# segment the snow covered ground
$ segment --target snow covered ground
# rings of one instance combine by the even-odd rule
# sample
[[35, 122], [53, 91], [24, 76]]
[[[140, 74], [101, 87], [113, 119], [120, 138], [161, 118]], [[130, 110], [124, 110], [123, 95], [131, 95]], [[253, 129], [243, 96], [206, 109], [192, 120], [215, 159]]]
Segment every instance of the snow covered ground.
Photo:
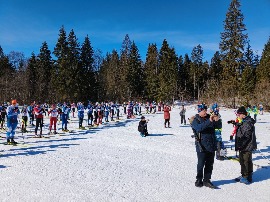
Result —
[[[256, 131], [258, 147], [262, 153], [256, 152], [253, 157], [254, 163], [254, 183], [247, 185], [236, 183], [233, 179], [240, 175], [240, 166], [238, 162], [230, 160], [220, 161], [215, 160], [212, 182], [220, 188], [213, 190], [205, 187], [199, 188], [194, 186], [196, 171], [196, 154], [190, 126], [180, 126], [179, 108], [174, 108], [171, 113], [171, 128], [164, 128], [163, 113], [144, 115], [149, 119], [148, 128], [150, 136], [142, 138], [137, 131], [139, 118], [126, 120], [123, 116], [121, 122], [114, 122], [95, 128], [87, 130], [78, 130], [78, 123], [76, 119], [72, 120], [68, 129], [75, 129], [74, 133], [68, 133], [48, 138], [37, 139], [33, 138], [25, 138], [25, 144], [14, 146], [0, 144], [0, 182], [1, 190], [0, 201], [95, 201], [162, 201], [166, 202], [175, 201], [238, 201], [270, 201], [270, 159], [270, 114], [259, 115], [256, 125]], [[234, 111], [230, 109], [220, 109], [223, 121], [223, 139], [226, 145], [234, 144], [228, 141], [233, 127], [226, 122], [235, 118]], [[190, 105], [187, 109], [187, 117], [190, 117], [196, 113], [196, 109]], [[18, 143], [24, 141], [18, 129], [17, 138]], [[235, 156], [235, 151], [228, 149], [228, 156]], [[48, 127], [47, 117], [45, 123], [46, 131]], [[34, 132], [24, 134], [30, 137]], [[33, 131], [32, 127], [27, 129]]]

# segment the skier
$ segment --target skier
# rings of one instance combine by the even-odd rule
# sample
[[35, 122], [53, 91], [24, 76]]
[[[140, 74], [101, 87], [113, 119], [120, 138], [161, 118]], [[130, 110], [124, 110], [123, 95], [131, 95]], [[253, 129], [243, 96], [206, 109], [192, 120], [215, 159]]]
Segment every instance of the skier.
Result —
[[79, 121], [79, 129], [83, 129], [85, 127], [82, 126], [84, 117], [84, 106], [80, 101], [77, 106], [78, 115]]
[[167, 128], [167, 122], [168, 124], [168, 128], [170, 128], [170, 114], [171, 108], [168, 104], [166, 105], [165, 105], [163, 110], [164, 112], [164, 116], [165, 122], [164, 123], [164, 127]]
[[142, 116], [141, 118], [141, 122], [140, 120], [138, 127], [138, 132], [139, 130], [140, 134], [142, 137], [146, 137], [148, 134], [147, 128], [147, 124], [149, 120], [146, 120], [144, 116]]
[[[93, 107], [90, 101], [87, 107], [88, 111], [87, 110], [88, 118], [88, 125], [92, 126], [93, 118]], [[90, 119], [90, 124], [89, 122]]]
[[27, 105], [24, 105], [24, 106], [21, 111], [22, 116], [22, 120], [21, 131], [23, 132], [27, 132], [26, 128], [27, 126], [28, 117], [27, 114], [28, 116]]
[[72, 117], [75, 118], [75, 117], [74, 114], [75, 116], [75, 111], [76, 105], [77, 104], [73, 103], [71, 105]]
[[181, 120], [181, 124], [185, 123], [183, 124], [186, 125], [186, 121], [185, 117], [186, 109], [184, 106], [184, 105], [183, 103], [182, 108], [179, 114], [180, 114]]
[[127, 105], [124, 101], [123, 106], [124, 110], [124, 114], [126, 114], [127, 110], [126, 112], [127, 106]]
[[50, 124], [49, 128], [50, 132], [49, 134], [53, 134], [51, 133], [52, 127], [53, 125], [54, 127], [54, 134], [57, 134], [56, 127], [57, 120], [58, 118], [59, 112], [56, 108], [56, 104], [52, 104], [52, 106], [51, 110], [48, 111], [48, 114], [50, 118]]
[[[40, 102], [39, 102], [34, 109], [34, 111], [36, 119], [35, 135], [37, 137], [41, 138], [42, 136], [43, 119], [44, 108], [41, 107]], [[38, 136], [37, 134], [38, 128], [40, 125], [40, 135]]]
[[68, 118], [69, 109], [66, 104], [67, 103], [64, 103], [62, 109], [61, 120], [62, 118], [62, 131], [67, 132], [68, 132], [67, 126], [67, 122]]
[[114, 103], [112, 102], [111, 101], [110, 108], [110, 113], [111, 121], [114, 121], [114, 118], [113, 117], [115, 113], [115, 107], [116, 107]]
[[115, 109], [116, 107], [116, 119], [119, 120], [120, 118], [119, 119], [120, 115], [120, 105], [116, 103], [115, 107], [116, 105]]
[[1, 129], [4, 129], [5, 120], [7, 113], [6, 109], [7, 109], [5, 105], [4, 104], [1, 106], [0, 115], [0, 119]]
[[14, 141], [15, 131], [17, 127], [18, 123], [18, 115], [20, 114], [20, 110], [19, 112], [17, 101], [15, 99], [11, 101], [11, 105], [7, 107], [7, 127], [8, 129], [6, 134], [7, 144], [17, 145], [16, 144], [18, 143]]
[[29, 124], [32, 124], [30, 125], [34, 126], [34, 112], [33, 111], [34, 107], [34, 103], [31, 103], [27, 108], [29, 119], [30, 119]]

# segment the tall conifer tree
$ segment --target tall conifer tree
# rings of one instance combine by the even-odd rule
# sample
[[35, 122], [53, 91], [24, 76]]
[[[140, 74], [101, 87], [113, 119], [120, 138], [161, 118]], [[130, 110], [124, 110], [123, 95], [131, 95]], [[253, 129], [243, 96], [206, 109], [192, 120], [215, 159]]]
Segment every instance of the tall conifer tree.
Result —
[[158, 98], [158, 94], [159, 82], [158, 76], [159, 72], [158, 59], [159, 55], [158, 50], [156, 44], [149, 44], [148, 47], [146, 57], [146, 61], [144, 67], [145, 81], [146, 85], [144, 89], [144, 93], [150, 101], [159, 99]]
[[[244, 22], [244, 17], [240, 9], [240, 4], [239, 0], [232, 0], [229, 7], [228, 11], [226, 14], [226, 18], [224, 22], [224, 32], [221, 33], [221, 41], [219, 45], [221, 54], [222, 55], [223, 75], [222, 88], [224, 93], [224, 97], [226, 97], [229, 99], [232, 97], [237, 97], [239, 90], [239, 80], [241, 72], [243, 68], [243, 62], [244, 50], [248, 37], [245, 33], [246, 29]], [[231, 104], [235, 105], [235, 99], [233, 99]]]

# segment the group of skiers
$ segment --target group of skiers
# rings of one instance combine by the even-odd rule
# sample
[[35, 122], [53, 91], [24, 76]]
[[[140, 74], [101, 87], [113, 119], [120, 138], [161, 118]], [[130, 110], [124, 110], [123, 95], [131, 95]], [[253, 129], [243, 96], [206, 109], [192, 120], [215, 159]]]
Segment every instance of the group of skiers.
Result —
[[[130, 101], [121, 105], [117, 103], [111, 102], [100, 102], [93, 103], [89, 101], [87, 104], [81, 102], [75, 103], [54, 103], [50, 105], [46, 103], [42, 103], [33, 101], [30, 105], [23, 105], [21, 110], [20, 110], [17, 102], [14, 98], [9, 106], [9, 103], [4, 103], [0, 108], [1, 113], [0, 120], [1, 130], [6, 129], [7, 131], [7, 144], [17, 144], [14, 140], [15, 128], [20, 127], [23, 133], [27, 132], [28, 121], [30, 126], [35, 127], [35, 137], [43, 137], [44, 117], [49, 116], [49, 134], [57, 134], [57, 122], [59, 121], [63, 122], [61, 128], [63, 132], [68, 132], [68, 120], [70, 120], [70, 116], [75, 119], [75, 113], [77, 109], [77, 115], [79, 122], [79, 129], [85, 129], [85, 126], [83, 126], [83, 122], [85, 114], [87, 114], [87, 123], [86, 125], [90, 127], [95, 126], [111, 121], [120, 120], [120, 107], [122, 106], [124, 111], [123, 114], [127, 116], [127, 119], [131, 118], [135, 118], [135, 115], [141, 115], [142, 103]], [[153, 108], [154, 103], [147, 103], [144, 107], [148, 109], [151, 105], [151, 112]], [[18, 115], [21, 114], [21, 125], [22, 126], [18, 126]], [[7, 120], [7, 128], [4, 127], [6, 118]]]

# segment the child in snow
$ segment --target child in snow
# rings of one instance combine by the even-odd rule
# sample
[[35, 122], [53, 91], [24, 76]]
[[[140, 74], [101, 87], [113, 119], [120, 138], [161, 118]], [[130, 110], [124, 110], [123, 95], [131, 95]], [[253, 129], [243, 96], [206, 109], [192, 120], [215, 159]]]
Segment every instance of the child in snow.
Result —
[[215, 124], [215, 136], [217, 144], [216, 159], [219, 160], [224, 160], [224, 156], [226, 155], [226, 150], [223, 143], [222, 138], [221, 132], [222, 130], [222, 120], [219, 118], [221, 117], [218, 110], [214, 111], [211, 115], [215, 116], [214, 117], [214, 121], [218, 124]]
[[230, 136], [230, 141], [233, 141], [233, 137], [235, 136], [237, 129], [238, 128], [237, 123], [241, 123], [242, 121], [239, 117], [237, 113], [238, 112], [235, 112], [236, 116], [237, 116], [235, 120], [228, 121], [229, 124], [233, 124], [233, 130]]
[[139, 131], [141, 136], [144, 137], [146, 137], [148, 134], [147, 127], [148, 119], [147, 121], [143, 115], [141, 118], [141, 122], [140, 120], [138, 127], [138, 131]]

